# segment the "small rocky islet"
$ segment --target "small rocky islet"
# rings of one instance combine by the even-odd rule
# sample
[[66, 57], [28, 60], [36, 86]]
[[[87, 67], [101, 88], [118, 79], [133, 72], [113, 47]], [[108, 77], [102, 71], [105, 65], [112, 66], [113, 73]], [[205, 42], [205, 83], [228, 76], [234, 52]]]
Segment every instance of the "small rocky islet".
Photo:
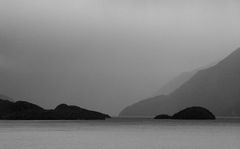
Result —
[[155, 119], [167, 119], [184, 120], [215, 120], [216, 118], [214, 114], [207, 109], [202, 107], [191, 107], [184, 109], [177, 113], [172, 116], [171, 116], [164, 114], [159, 115], [154, 118]]

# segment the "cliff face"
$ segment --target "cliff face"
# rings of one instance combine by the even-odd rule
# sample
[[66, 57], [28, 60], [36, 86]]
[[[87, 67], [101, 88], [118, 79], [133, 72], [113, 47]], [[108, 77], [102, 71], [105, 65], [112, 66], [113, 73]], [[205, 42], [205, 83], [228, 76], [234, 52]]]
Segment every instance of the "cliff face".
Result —
[[194, 75], [190, 80], [185, 83], [179, 88], [172, 93], [167, 96], [159, 96], [149, 99], [143, 101], [130, 106], [123, 110], [120, 114], [120, 116], [155, 116], [162, 113], [172, 114], [186, 107], [197, 106], [201, 106], [205, 107], [211, 111], [217, 116], [240, 116], [240, 49], [238, 49], [216, 65], [211, 67], [207, 69], [201, 70]]

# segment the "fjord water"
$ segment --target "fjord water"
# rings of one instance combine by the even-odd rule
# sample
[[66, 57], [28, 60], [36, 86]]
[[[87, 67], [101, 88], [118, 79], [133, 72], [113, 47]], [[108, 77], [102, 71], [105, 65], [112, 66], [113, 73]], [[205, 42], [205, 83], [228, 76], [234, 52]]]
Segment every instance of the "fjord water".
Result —
[[0, 121], [0, 148], [3, 149], [240, 149], [240, 119], [219, 119], [215, 121], [186, 121], [164, 120], [138, 119], [111, 119], [104, 121]]

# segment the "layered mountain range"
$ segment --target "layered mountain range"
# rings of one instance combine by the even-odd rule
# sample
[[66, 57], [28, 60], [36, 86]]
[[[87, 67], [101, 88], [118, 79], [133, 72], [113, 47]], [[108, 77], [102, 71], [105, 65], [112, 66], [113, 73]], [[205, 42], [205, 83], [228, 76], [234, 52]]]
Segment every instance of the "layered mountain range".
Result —
[[120, 114], [120, 116], [148, 116], [152, 117], [162, 113], [167, 114], [172, 114], [186, 107], [197, 106], [201, 106], [205, 107], [211, 111], [217, 116], [240, 116], [240, 48], [215, 65], [205, 69], [200, 70], [173, 92], [167, 95], [161, 95], [151, 98], [144, 100], [129, 106], [123, 110]]

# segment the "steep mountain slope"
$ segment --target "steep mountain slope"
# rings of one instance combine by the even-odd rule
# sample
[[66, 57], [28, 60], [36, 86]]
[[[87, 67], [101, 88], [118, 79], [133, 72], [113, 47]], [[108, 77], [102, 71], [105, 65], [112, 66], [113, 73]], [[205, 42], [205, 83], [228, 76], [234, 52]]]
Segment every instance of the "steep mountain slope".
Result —
[[195, 106], [202, 106], [207, 108], [211, 111], [218, 116], [240, 116], [240, 48], [239, 48], [223, 60], [216, 65], [207, 69], [202, 70], [197, 73], [188, 81], [175, 91], [167, 96], [159, 96], [149, 99], [140, 102], [130, 106], [123, 110], [120, 114], [120, 116], [153, 116], [164, 113], [168, 114], [172, 114], [186, 107]]
[[185, 72], [183, 73], [178, 76], [166, 84], [162, 87], [161, 88], [158, 92], [157, 95], [167, 95], [173, 92], [174, 91], [182, 85], [187, 81], [193, 77], [197, 72], [199, 70], [193, 70], [195, 71]]
[[167, 95], [173, 92], [180, 87], [189, 80], [199, 71], [203, 69], [206, 69], [211, 67], [217, 64], [215, 61], [214, 63], [212, 63], [206, 66], [202, 67], [199, 68], [188, 72], [185, 72], [181, 73], [181, 74], [170, 81], [163, 86], [162, 86], [160, 90], [158, 91], [157, 96], [162, 95]]

